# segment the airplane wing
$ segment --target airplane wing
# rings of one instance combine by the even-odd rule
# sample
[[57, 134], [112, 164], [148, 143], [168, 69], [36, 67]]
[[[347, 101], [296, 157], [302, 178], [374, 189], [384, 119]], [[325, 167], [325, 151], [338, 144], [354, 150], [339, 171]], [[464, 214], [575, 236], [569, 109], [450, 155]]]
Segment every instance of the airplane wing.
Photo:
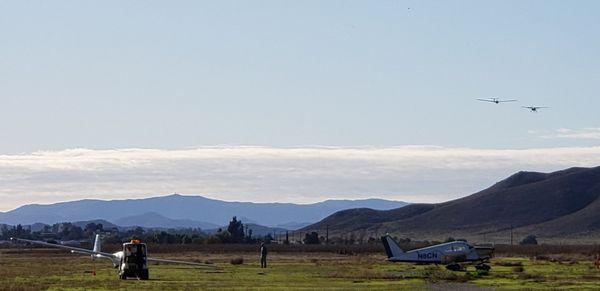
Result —
[[514, 102], [519, 100], [513, 99], [509, 99], [507, 100], [501, 100], [497, 101], [502, 103], [503, 102]]
[[495, 102], [493, 100], [487, 99], [481, 99], [477, 98], [479, 99], [475, 99], [479, 101], [490, 102]]
[[114, 254], [102, 252], [96, 252], [92, 250], [75, 247], [51, 243], [40, 241], [31, 240], [18, 238], [11, 238], [12, 241], [24, 242], [45, 246], [69, 250], [73, 252], [78, 253], [94, 255], [100, 255], [106, 257], [113, 258], [117, 258]]
[[163, 263], [180, 264], [198, 266], [203, 267], [207, 267], [216, 268], [216, 266], [211, 264], [199, 263], [195, 262], [181, 261], [177, 260], [161, 259], [147, 257], [147, 261]]
[[[50, 243], [42, 241], [38, 241], [26, 239], [16, 238], [11, 238], [12, 241], [24, 242], [38, 245], [69, 250], [74, 253], [79, 253], [83, 254], [96, 255], [112, 259], [116, 259], [118, 257], [114, 254], [104, 252], [100, 252], [82, 248]], [[208, 264], [175, 260], [164, 259], [152, 258], [148, 257], [147, 260], [150, 261], [165, 263], [178, 264], [190, 265], [202, 267], [207, 267], [216, 268], [216, 265]]]

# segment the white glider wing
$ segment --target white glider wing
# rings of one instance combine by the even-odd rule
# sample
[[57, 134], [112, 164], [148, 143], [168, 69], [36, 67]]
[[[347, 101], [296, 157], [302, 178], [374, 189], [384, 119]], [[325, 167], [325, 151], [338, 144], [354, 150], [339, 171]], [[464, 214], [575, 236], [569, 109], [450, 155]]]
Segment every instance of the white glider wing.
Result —
[[99, 257], [118, 258], [115, 254], [103, 252], [96, 251], [82, 248], [75, 247], [51, 243], [40, 241], [31, 240], [18, 238], [11, 238], [11, 240], [15, 241], [24, 242], [45, 246], [64, 249], [77, 253], [87, 254], [101, 256]]
[[193, 262], [185, 261], [174, 260], [164, 259], [152, 258], [148, 257], [147, 260], [147, 261], [163, 263], [177, 264], [190, 265], [196, 266], [209, 267], [216, 268], [216, 266], [209, 264]]
[[[16, 238], [11, 238], [12, 241], [24, 242], [44, 246], [69, 250], [74, 253], [88, 254], [97, 257], [101, 257], [111, 259], [113, 263], [117, 264], [121, 258], [122, 252], [118, 252], [114, 254], [98, 251], [75, 247], [45, 242], [26, 239]], [[147, 261], [163, 263], [176, 264], [189, 265], [203, 267], [207, 267], [216, 268], [216, 265], [195, 262], [181, 261], [177, 260], [163, 259], [153, 258], [147, 257]], [[94, 249], [99, 249], [99, 241], [97, 238]]]

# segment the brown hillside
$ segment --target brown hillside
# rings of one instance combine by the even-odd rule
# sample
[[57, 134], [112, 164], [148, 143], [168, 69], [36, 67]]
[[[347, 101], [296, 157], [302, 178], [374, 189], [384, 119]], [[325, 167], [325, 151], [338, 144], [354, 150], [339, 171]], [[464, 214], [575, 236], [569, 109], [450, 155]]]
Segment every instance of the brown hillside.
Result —
[[538, 229], [544, 233], [566, 235], [583, 232], [600, 232], [600, 167], [594, 168], [573, 168], [552, 173], [519, 172], [485, 190], [463, 198], [439, 204], [415, 204], [394, 210], [378, 211], [367, 209], [355, 209], [338, 212], [313, 225], [306, 227], [305, 230], [322, 230], [328, 225], [331, 233], [343, 233], [359, 231], [377, 234], [389, 232], [417, 235], [424, 233], [437, 233], [441, 235], [449, 233], [464, 232], [475, 233], [508, 228], [512, 225], [517, 228], [533, 230]]

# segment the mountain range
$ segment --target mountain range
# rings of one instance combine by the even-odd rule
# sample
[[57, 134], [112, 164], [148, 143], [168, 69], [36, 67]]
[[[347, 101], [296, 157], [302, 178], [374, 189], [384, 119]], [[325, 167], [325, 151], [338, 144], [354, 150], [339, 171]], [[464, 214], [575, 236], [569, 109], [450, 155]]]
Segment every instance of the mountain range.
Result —
[[376, 199], [352, 200], [331, 200], [310, 204], [234, 202], [229, 202], [198, 196], [172, 195], [140, 199], [110, 200], [95, 200], [89, 199], [43, 205], [37, 204], [25, 205], [11, 211], [0, 213], [0, 223], [11, 224], [29, 224], [40, 223], [51, 224], [61, 222], [86, 221], [100, 219], [105, 220], [120, 226], [169, 227], [199, 227], [205, 229], [226, 225], [233, 216], [240, 217], [244, 223], [249, 222], [265, 226], [287, 226], [291, 229], [300, 227], [320, 220], [331, 214], [341, 210], [362, 207], [384, 210], [398, 208], [408, 204], [404, 202]]
[[509, 239], [511, 233], [519, 238], [528, 234], [532, 234], [550, 239], [593, 239], [600, 237], [600, 167], [593, 168], [572, 168], [551, 173], [527, 172], [519, 172], [482, 191], [469, 196], [447, 202], [434, 204], [412, 204], [401, 208], [389, 210], [378, 210], [363, 208], [345, 210], [335, 213], [315, 224], [305, 227], [302, 231], [317, 231], [324, 232], [327, 227], [330, 235], [347, 235], [351, 233], [359, 235], [379, 235], [390, 233], [405, 237], [421, 239], [444, 239], [450, 236], [480, 240], [495, 240], [505, 242]]

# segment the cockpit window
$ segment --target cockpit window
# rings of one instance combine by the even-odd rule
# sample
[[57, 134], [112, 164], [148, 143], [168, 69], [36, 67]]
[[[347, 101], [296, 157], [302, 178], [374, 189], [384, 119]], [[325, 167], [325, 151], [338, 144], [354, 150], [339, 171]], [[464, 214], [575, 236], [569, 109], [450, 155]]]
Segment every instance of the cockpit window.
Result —
[[455, 245], [453, 248], [454, 251], [465, 251], [465, 247], [462, 245]]
[[452, 244], [446, 248], [446, 252], [462, 252], [466, 251], [466, 247], [464, 245], [458, 244]]

